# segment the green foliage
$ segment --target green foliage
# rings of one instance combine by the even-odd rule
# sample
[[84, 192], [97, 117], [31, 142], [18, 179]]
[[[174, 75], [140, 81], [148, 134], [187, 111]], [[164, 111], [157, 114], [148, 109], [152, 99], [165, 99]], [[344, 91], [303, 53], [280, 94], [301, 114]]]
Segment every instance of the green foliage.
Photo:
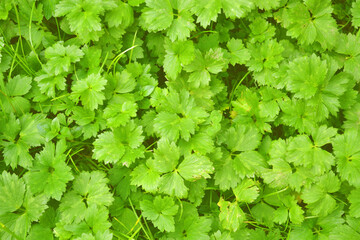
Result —
[[1, 0], [0, 5], [0, 240], [11, 240], [108, 240], [117, 239], [178, 240], [237, 240], [360, 239], [360, 100], [359, 96], [360, 68], [360, 0], [100, 0]]
[[175, 205], [173, 199], [169, 197], [160, 198], [160, 196], [156, 196], [153, 202], [148, 200], [144, 200], [140, 202], [140, 207], [144, 216], [148, 219], [152, 221], [157, 228], [161, 231], [173, 232], [175, 229], [175, 224], [173, 215], [177, 214], [178, 209], [178, 205]]
[[73, 177], [70, 171], [70, 167], [65, 164], [66, 155], [63, 153], [66, 149], [66, 145], [64, 145], [64, 142], [58, 142], [56, 149], [52, 143], [46, 144], [44, 148], [40, 153], [36, 155], [35, 159], [35, 163], [33, 167], [28, 171], [24, 177], [28, 183], [30, 188], [33, 193], [44, 193], [48, 198], [52, 197], [59, 200], [66, 189], [66, 183], [74, 178]]

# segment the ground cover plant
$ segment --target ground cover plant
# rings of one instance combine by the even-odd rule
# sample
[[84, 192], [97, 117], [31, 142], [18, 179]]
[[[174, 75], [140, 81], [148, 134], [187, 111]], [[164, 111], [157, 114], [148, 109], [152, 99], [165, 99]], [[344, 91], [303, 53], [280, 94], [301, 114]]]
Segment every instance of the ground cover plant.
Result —
[[269, 240], [289, 239], [294, 240], [360, 240], [360, 99], [358, 94], [360, 77], [360, 0], [52, 0], [0, 0], [0, 240], [49, 240], [53, 239], [100, 240], [120, 239]]

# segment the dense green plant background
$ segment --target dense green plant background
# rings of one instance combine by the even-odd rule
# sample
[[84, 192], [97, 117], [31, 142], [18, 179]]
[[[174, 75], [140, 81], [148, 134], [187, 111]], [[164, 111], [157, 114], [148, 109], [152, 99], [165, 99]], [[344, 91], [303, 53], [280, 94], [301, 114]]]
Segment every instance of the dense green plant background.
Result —
[[358, 94], [360, 77], [360, 0], [44, 0], [0, 0], [0, 240], [34, 240], [61, 239], [94, 240], [127, 239], [227, 239], [360, 240], [360, 99]]

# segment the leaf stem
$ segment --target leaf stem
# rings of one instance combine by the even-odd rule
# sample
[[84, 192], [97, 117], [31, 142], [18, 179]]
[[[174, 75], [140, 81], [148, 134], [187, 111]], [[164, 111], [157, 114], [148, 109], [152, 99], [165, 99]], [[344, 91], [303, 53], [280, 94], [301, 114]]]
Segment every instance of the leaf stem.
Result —
[[271, 196], [276, 195], [289, 189], [287, 188], [289, 187], [285, 187], [285, 188], [278, 191], [267, 194], [262, 197], [263, 198], [265, 198]]
[[110, 71], [112, 65], [114, 65], [114, 69], [113, 71], [115, 75], [115, 73], [116, 65], [119, 60], [125, 53], [138, 46], [139, 45], [135, 45], [125, 50], [119, 54], [113, 59], [108, 68], [107, 73]]
[[33, 45], [32, 40], [32, 32], [31, 34], [32, 28], [32, 21], [33, 13], [35, 6], [35, 2], [34, 0], [32, 7], [31, 14], [30, 12], [29, 28], [29, 37], [30, 47], [34, 54], [35, 54], [36, 58], [40, 64], [43, 69], [43, 65], [39, 58], [39, 57]]
[[[138, 30], [136, 30], [134, 35], [132, 43], [132, 47], [136, 45], [135, 44], [137, 33]], [[133, 51], [133, 47], [130, 52], [129, 61], [128, 63], [130, 64], [132, 57]]]
[[[143, 231], [147, 237], [147, 238], [152, 240], [154, 239], [148, 227], [149, 226], [147, 226], [149, 233], [148, 235], [147, 230], [145, 230], [145, 228], [142, 223], [141, 221], [139, 222], [141, 227]], [[134, 207], [130, 198], [128, 198], [130, 205], [136, 217], [139, 218], [139, 216], [138, 216]], [[141, 216], [140, 217], [141, 219]], [[146, 221], [145, 222], [146, 224]]]
[[243, 80], [252, 72], [248, 71], [237, 84], [235, 88], [232, 89], [230, 96], [230, 113], [232, 109], [232, 104], [231, 104], [233, 100], [234, 96], [234, 94], [239, 86], [243, 81]]
[[197, 37], [202, 34], [207, 33], [217, 33], [217, 31], [209, 30], [205, 30], [207, 31], [202, 31], [190, 37], [189, 40], [193, 39], [193, 38]]

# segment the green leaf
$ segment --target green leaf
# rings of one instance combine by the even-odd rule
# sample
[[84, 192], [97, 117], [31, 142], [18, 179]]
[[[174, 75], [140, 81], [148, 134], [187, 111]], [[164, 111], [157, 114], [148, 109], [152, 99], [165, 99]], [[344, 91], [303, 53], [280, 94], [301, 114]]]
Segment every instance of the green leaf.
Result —
[[166, 53], [164, 61], [164, 70], [169, 77], [173, 79], [175, 79], [181, 71], [182, 70], [182, 66], [189, 64], [194, 58], [194, 49], [193, 42], [189, 41], [177, 41], [173, 43], [167, 40], [165, 40], [165, 49]]
[[356, 2], [355, 0], [352, 4], [351, 12], [352, 16], [352, 25], [355, 27], [359, 27], [360, 25], [360, 1], [358, 0]]
[[[351, 34], [350, 33], [346, 35], [343, 34], [339, 36], [339, 42], [336, 46], [336, 52], [345, 55], [344, 64], [344, 72], [351, 74], [355, 77], [356, 80], [360, 79], [360, 74], [355, 70], [359, 67], [360, 63], [360, 48], [358, 44], [357, 44], [359, 40], [360, 36]], [[359, 7], [360, 9], [360, 3], [359, 5], [358, 3]]]
[[255, 4], [261, 9], [266, 10], [276, 9], [280, 4], [280, 0], [269, 1], [267, 0], [254, 0]]
[[283, 124], [296, 128], [300, 133], [309, 132], [311, 128], [312, 129], [313, 129], [317, 120], [310, 114], [315, 112], [312, 110], [314, 109], [307, 106], [304, 100], [299, 100], [293, 99], [291, 100], [287, 100], [280, 104], [280, 107], [283, 113], [282, 117], [281, 115], [281, 120]]
[[154, 32], [164, 30], [170, 27], [171, 24], [173, 20], [173, 10], [169, 0], [165, 0], [146, 0], [147, 9], [145, 7], [142, 11], [141, 19], [140, 23], [142, 26], [144, 28], [151, 32]]
[[31, 229], [27, 238], [27, 240], [31, 240], [44, 239], [53, 240], [53, 234], [51, 229], [49, 228], [43, 227], [42, 225], [38, 224], [34, 225], [33, 225]]
[[188, 140], [189, 139], [191, 134], [194, 134], [195, 130], [195, 124], [193, 120], [192, 119], [184, 118], [180, 118], [177, 114], [173, 113], [165, 112], [160, 112], [154, 121], [155, 121], [154, 128], [156, 132], [157, 132], [162, 136], [172, 141], [177, 141], [180, 136], [186, 140]]
[[[127, 125], [122, 127], [116, 128], [112, 131], [108, 131], [101, 134], [98, 137], [94, 142], [93, 157], [98, 160], [107, 163], [117, 163], [119, 160], [124, 165], [128, 166], [135, 161], [136, 158], [142, 157], [143, 150], [139, 148], [144, 138], [142, 135], [142, 126], [136, 126], [134, 122], [130, 121]], [[140, 154], [133, 154], [136, 148], [140, 150]]]
[[184, 158], [184, 159], [180, 164], [178, 168], [178, 170], [181, 176], [185, 179], [189, 181], [193, 181], [203, 177], [204, 178], [210, 178], [209, 174], [213, 173], [214, 169], [212, 165], [212, 163], [207, 157], [199, 155], [192, 154]]
[[156, 196], [153, 201], [146, 200], [140, 201], [140, 206], [142, 213], [147, 219], [151, 220], [156, 227], [161, 231], [173, 232], [175, 229], [175, 224], [174, 217], [178, 210], [178, 205], [175, 204], [172, 198], [166, 197]]
[[165, 140], [161, 140], [157, 143], [158, 147], [158, 148], [154, 150], [154, 160], [150, 162], [153, 169], [160, 173], [166, 173], [171, 171], [175, 169], [175, 168], [178, 164], [180, 158], [180, 154], [179, 149], [174, 142], [170, 142]]
[[14, 235], [21, 236], [25, 236], [31, 227], [31, 223], [38, 220], [47, 207], [46, 203], [48, 199], [44, 195], [34, 196], [27, 188], [25, 191], [25, 185], [22, 179], [19, 179], [17, 175], [3, 171], [0, 177], [0, 189], [2, 193], [0, 200], [0, 221], [2, 225], [2, 229], [7, 229], [10, 231], [1, 231], [0, 234], [1, 239], [13, 239]]
[[242, 153], [241, 153], [237, 156], [235, 158], [233, 162], [233, 167], [238, 176], [242, 179], [246, 178], [245, 177], [245, 176], [249, 177], [253, 177], [255, 173], [259, 173], [264, 169], [268, 166], [267, 165], [264, 158], [259, 152], [255, 151], [247, 151]]
[[109, 27], [116, 27], [121, 26], [121, 28], [125, 28], [124, 29], [132, 24], [134, 20], [133, 11], [132, 7], [128, 4], [120, 1], [116, 3], [117, 7], [114, 8], [107, 12], [105, 16], [105, 20], [108, 24]]
[[11, 174], [5, 171], [4, 170], [0, 176], [0, 192], [2, 193], [0, 196], [0, 215], [2, 215], [8, 213], [13, 212], [18, 209], [22, 206], [25, 192], [25, 185], [23, 180], [18, 178], [19, 177], [15, 174]]
[[183, 216], [178, 220], [176, 222], [175, 232], [167, 233], [166, 236], [167, 239], [182, 239], [185, 237], [190, 240], [209, 240], [209, 237], [212, 223], [212, 219], [208, 217], [203, 216], [199, 217], [198, 211], [194, 205], [184, 201], [182, 203], [181, 213], [176, 216]]
[[115, 95], [108, 103], [107, 107], [104, 109], [104, 113], [103, 117], [107, 120], [108, 126], [113, 127], [117, 127], [126, 125], [130, 120], [132, 117], [136, 117], [137, 109], [138, 108], [136, 103], [132, 100], [124, 98], [120, 96]]
[[221, 1], [219, 0], [198, 0], [194, 5], [192, 9], [193, 13], [198, 16], [197, 21], [204, 28], [205, 28], [209, 25], [211, 21], [216, 21], [217, 17], [221, 10]]
[[44, 116], [39, 114], [36, 115], [26, 114], [17, 119], [16, 119], [14, 115], [9, 115], [9, 122], [4, 119], [4, 122], [0, 123], [0, 128], [4, 134], [1, 139], [0, 143], [4, 148], [3, 152], [4, 158], [6, 165], [10, 165], [14, 169], [19, 165], [27, 168], [31, 167], [33, 158], [29, 153], [29, 148], [41, 145], [44, 141], [44, 138], [40, 134], [39, 130], [43, 121]]
[[32, 80], [30, 77], [19, 75], [18, 75], [13, 78], [9, 79], [9, 80], [6, 85], [6, 88], [5, 93], [9, 96], [20, 96], [24, 95], [29, 92], [29, 91], [31, 88], [31, 84]]
[[285, 13], [284, 25], [288, 29], [287, 34], [289, 36], [298, 39], [299, 43], [307, 45], [315, 42], [319, 42], [324, 49], [333, 48], [336, 42], [338, 33], [335, 19], [333, 18], [331, 14], [333, 10], [331, 6], [331, 1], [327, 0], [323, 0], [319, 1], [315, 0], [307, 0], [303, 2], [305, 3], [295, 2], [291, 5]]
[[131, 184], [138, 186], [142, 186], [143, 189], [148, 192], [156, 192], [160, 182], [160, 173], [159, 173], [151, 168], [148, 167], [143, 164], [142, 164], [138, 166], [131, 172]]
[[23, 113], [29, 112], [30, 108], [30, 101], [22, 96], [28, 93], [31, 88], [32, 78], [27, 76], [22, 75], [18, 75], [13, 78], [10, 78], [7, 83], [4, 84], [2, 77], [0, 75], [0, 89], [3, 93], [0, 96], [0, 100], [2, 103], [2, 110], [8, 113], [25, 114]]
[[[332, 165], [334, 165], [334, 158], [332, 154], [320, 148], [321, 146], [317, 146], [313, 144], [309, 138], [305, 135], [298, 135], [289, 142], [288, 151], [288, 156], [287, 161], [297, 166], [300, 165], [304, 166], [310, 169], [311, 167], [315, 174], [319, 175], [324, 172], [330, 170]], [[320, 138], [316, 140], [321, 140]], [[319, 137], [318, 135], [315, 137]]]
[[316, 129], [315, 129], [313, 133], [312, 134], [313, 139], [316, 146], [323, 146], [326, 144], [331, 143], [332, 138], [337, 134], [337, 130], [335, 128], [329, 127], [329, 128], [323, 125]]
[[360, 123], [360, 119], [357, 117], [360, 116], [360, 103], [356, 103], [356, 104], [352, 106], [353, 107], [344, 112], [345, 119], [343, 127], [346, 129], [357, 129], [359, 130]]
[[219, 217], [222, 227], [226, 229], [231, 231], [236, 232], [245, 219], [245, 215], [241, 208], [239, 207], [237, 202], [232, 203], [221, 198], [219, 202], [218, 201], [218, 205], [220, 208], [220, 212]]
[[76, 102], [74, 103], [78, 103], [79, 99], [80, 99], [84, 107], [90, 110], [98, 109], [98, 105], [102, 105], [105, 98], [103, 91], [107, 82], [107, 80], [102, 77], [98, 74], [91, 74], [86, 78], [81, 80], [77, 80], [73, 86], [72, 87], [72, 92], [71, 98]]
[[84, 53], [78, 47], [74, 45], [70, 45], [65, 47], [62, 42], [58, 42], [52, 46], [47, 48], [45, 51], [45, 56], [48, 60], [46, 67], [47, 72], [56, 76], [60, 74], [61, 73], [65, 73], [69, 72], [72, 63], [75, 63], [79, 61], [84, 55]]
[[9, 2], [5, 2], [5, 1], [0, 3], [0, 19], [5, 20], [8, 18], [8, 13], [12, 8], [12, 4]]
[[360, 189], [356, 189], [352, 191], [348, 197], [350, 204], [351, 202], [350, 211], [350, 216], [358, 218], [360, 215], [360, 211], [359, 213], [360, 207]]
[[292, 202], [289, 211], [289, 217], [292, 222], [296, 224], [299, 224], [303, 222], [304, 220], [304, 212], [301, 207], [301, 206], [298, 205], [297, 202]]
[[100, 16], [104, 14], [105, 10], [116, 8], [117, 6], [114, 1], [110, 0], [78, 0], [74, 1], [70, 0], [61, 0], [56, 6], [55, 13], [55, 17], [59, 17], [64, 16], [68, 22], [71, 31], [76, 33], [85, 43], [91, 40], [98, 40], [102, 27]]
[[215, 180], [215, 184], [218, 185], [221, 190], [227, 190], [231, 187], [236, 187], [238, 183], [241, 179], [239, 178], [237, 173], [234, 168], [233, 161], [233, 160], [229, 154], [228, 154], [224, 156], [221, 152], [217, 152], [218, 156], [214, 156], [212, 157], [216, 159], [214, 162], [215, 168], [215, 172], [214, 176]]
[[115, 92], [118, 93], [126, 93], [130, 92], [134, 90], [136, 86], [136, 81], [132, 73], [127, 70], [123, 70], [120, 75], [117, 71], [116, 73], [114, 77], [114, 78], [116, 82]]
[[272, 164], [272, 169], [264, 169], [261, 173], [262, 178], [263, 178], [265, 183], [274, 188], [281, 188], [286, 187], [289, 183], [289, 179], [291, 178], [292, 174], [292, 169], [289, 163], [284, 160], [279, 158], [274, 158], [276, 159], [272, 159], [268, 162], [271, 166]]
[[232, 127], [227, 130], [224, 134], [225, 139], [225, 143], [232, 152], [239, 151], [250, 151], [256, 149], [260, 143], [261, 137], [261, 135], [257, 129], [253, 127], [246, 125], [237, 125], [234, 127]]
[[208, 135], [204, 133], [197, 133], [190, 138], [188, 142], [184, 141], [186, 140], [181, 140], [179, 143], [180, 148], [184, 150], [186, 152], [190, 152], [193, 150], [202, 154], [211, 153], [214, 149], [214, 143], [211, 137]]
[[262, 224], [268, 226], [272, 227], [274, 224], [274, 219], [273, 217], [275, 213], [275, 209], [267, 204], [263, 202], [261, 202], [252, 207], [251, 209], [252, 215], [256, 220], [257, 222]]
[[319, 176], [317, 183], [308, 188], [305, 188], [302, 195], [304, 202], [308, 204], [307, 206], [314, 215], [325, 216], [332, 212], [336, 206], [336, 200], [329, 194], [339, 190], [340, 186], [340, 182], [333, 172], [330, 172], [320, 177]]
[[251, 30], [250, 36], [251, 36], [250, 42], [252, 43], [259, 42], [263, 42], [268, 39], [271, 39], [275, 34], [276, 28], [272, 25], [266, 20], [262, 18], [256, 18], [249, 26], [249, 27]]
[[74, 119], [78, 125], [79, 125], [83, 128], [81, 128], [83, 134], [85, 139], [96, 136], [100, 128], [99, 123], [95, 117], [95, 112], [81, 107], [74, 107], [73, 110], [73, 114], [72, 119]]
[[163, 193], [167, 194], [171, 196], [175, 196], [179, 198], [183, 198], [187, 197], [188, 192], [188, 188], [186, 186], [184, 182], [184, 180], [178, 173], [174, 171], [163, 175], [161, 176], [159, 186], [159, 191]]
[[300, 98], [308, 99], [314, 96], [322, 85], [325, 80], [328, 70], [325, 61], [321, 61], [321, 59], [314, 54], [309, 57], [304, 57], [298, 58], [289, 64], [287, 89], [295, 94], [294, 96]]
[[245, 48], [241, 39], [236, 39], [232, 38], [227, 44], [227, 48], [229, 49], [230, 53], [230, 62], [232, 65], [239, 64], [244, 64], [251, 58], [249, 50]]
[[35, 163], [33, 167], [26, 173], [25, 178], [29, 184], [30, 188], [33, 193], [44, 193], [46, 197], [51, 197], [59, 201], [65, 191], [67, 182], [73, 179], [70, 169], [65, 162], [67, 156], [63, 152], [67, 149], [62, 149], [61, 143], [59, 141], [55, 149], [55, 144], [50, 143], [45, 145], [44, 149], [40, 153], [36, 155], [35, 159]]
[[251, 11], [254, 7], [254, 5], [253, 1], [241, 0], [234, 0], [236, 1], [230, 0], [224, 0], [222, 1], [221, 2], [223, 11], [227, 18], [229, 18], [233, 20], [237, 18], [245, 17], [247, 13]]
[[333, 146], [334, 152], [337, 162], [337, 170], [340, 176], [343, 181], [348, 181], [352, 185], [356, 187], [360, 187], [360, 150], [357, 144], [360, 140], [360, 136], [359, 132], [355, 129], [347, 129], [343, 135], [338, 135], [334, 138], [333, 142]]
[[249, 179], [244, 179], [241, 183], [236, 186], [238, 187], [233, 188], [234, 195], [236, 196], [236, 201], [239, 202], [243, 202], [250, 203], [256, 200], [259, 194], [259, 189], [257, 185], [253, 180]]
[[[2, 55], [1, 52], [5, 45], [3, 37], [0, 37], [0, 64], [1, 62]], [[1, 15], [1, 11], [0, 13]]]
[[205, 189], [207, 185], [207, 180], [205, 179], [201, 179], [194, 182], [190, 182], [188, 185], [189, 185], [189, 192], [188, 197], [189, 201], [195, 205], [195, 206], [199, 206], [202, 202], [205, 195]]
[[250, 68], [248, 69], [255, 72], [260, 72], [263, 70], [271, 69], [280, 67], [279, 66], [279, 61], [280, 63], [283, 58], [281, 54], [284, 50], [283, 46], [273, 39], [269, 40], [267, 40], [263, 43], [251, 44], [248, 45], [248, 49], [251, 57], [249, 61], [246, 61], [246, 65]]
[[347, 239], [354, 240], [360, 237], [360, 234], [358, 230], [360, 225], [359, 220], [358, 218], [353, 218], [349, 216], [347, 216], [346, 219], [347, 219], [346, 224], [338, 225], [332, 229], [331, 234], [329, 239], [333, 240], [338, 239]]
[[114, 132], [105, 132], [101, 134], [100, 134], [94, 143], [93, 157], [98, 160], [103, 161], [106, 163], [115, 163], [119, 161], [121, 159], [125, 152], [125, 148], [121, 142], [117, 140], [113, 133]]
[[289, 240], [302, 239], [300, 238], [309, 239], [313, 239], [313, 235], [314, 235], [312, 231], [309, 227], [298, 227], [300, 228], [296, 228], [290, 232], [289, 236]]
[[[52, 73], [48, 72], [44, 72], [45, 73], [38, 76], [34, 79], [37, 82], [40, 89], [41, 93], [43, 93], [50, 97], [55, 97], [56, 93], [56, 89], [60, 90], [64, 90], [66, 85], [66, 80], [64, 76], [64, 75], [53, 76]], [[46, 71], [50, 70], [46, 69]]]
[[75, 179], [72, 186], [72, 190], [65, 193], [61, 201], [59, 208], [61, 212], [61, 220], [65, 223], [78, 223], [85, 218], [89, 214], [93, 211], [93, 207], [100, 207], [104, 206], [106, 207], [110, 206], [113, 201], [113, 197], [108, 186], [107, 187], [108, 180], [106, 177], [104, 172], [96, 171], [90, 172], [82, 171]]
[[274, 211], [274, 222], [276, 222], [280, 224], [284, 224], [288, 218], [288, 209], [285, 207], [280, 207]]
[[208, 86], [211, 79], [210, 73], [214, 74], [218, 74], [227, 65], [223, 56], [223, 51], [219, 48], [215, 49], [210, 49], [204, 56], [199, 50], [195, 50], [195, 57], [192, 63], [184, 67], [185, 71], [189, 72], [191, 73], [188, 80], [196, 89], [200, 86]]
[[93, 205], [94, 206], [89, 207], [89, 208], [85, 216], [85, 220], [90, 229], [92, 229], [94, 233], [98, 233], [100, 232], [105, 233], [111, 227], [111, 223], [108, 220], [109, 216], [109, 212], [107, 208], [101, 206], [101, 207]]
[[168, 30], [166, 35], [174, 42], [175, 40], [182, 41], [189, 37], [191, 32], [195, 30], [196, 26], [193, 22], [192, 14], [188, 11], [193, 7], [194, 2], [190, 0], [177, 0], [172, 3], [174, 9], [177, 10], [177, 14]]

